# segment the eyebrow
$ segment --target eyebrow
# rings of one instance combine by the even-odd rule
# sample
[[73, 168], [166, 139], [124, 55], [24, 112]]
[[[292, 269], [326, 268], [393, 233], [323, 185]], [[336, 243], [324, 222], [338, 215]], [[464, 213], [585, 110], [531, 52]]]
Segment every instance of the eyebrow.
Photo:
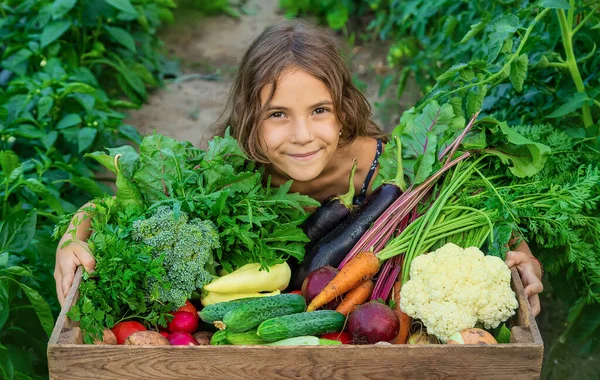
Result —
[[[310, 109], [316, 108], [325, 105], [333, 105], [333, 103], [332, 101], [324, 100], [307, 107]], [[267, 110], [267, 111], [276, 110], [274, 109], [287, 111], [290, 109], [288, 108], [283, 106], [271, 105]]]

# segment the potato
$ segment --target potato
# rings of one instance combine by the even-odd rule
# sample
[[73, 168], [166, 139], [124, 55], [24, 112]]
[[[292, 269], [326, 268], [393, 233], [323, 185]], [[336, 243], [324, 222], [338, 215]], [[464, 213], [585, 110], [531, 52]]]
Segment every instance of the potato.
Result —
[[204, 331], [200, 331], [193, 334], [194, 339], [195, 338], [199, 345], [210, 345], [210, 340], [213, 334], [212, 332]]
[[169, 341], [163, 336], [159, 333], [154, 331], [139, 331], [130, 335], [124, 343], [124, 345], [151, 345], [155, 346], [164, 345], [170, 345]]
[[497, 344], [497, 342], [493, 336], [485, 330], [476, 328], [468, 328], [470, 329], [465, 329], [452, 335], [447, 342], [447, 344], [475, 344], [480, 345]]
[[414, 333], [408, 338], [408, 344], [438, 344], [439, 342], [437, 338], [435, 336], [422, 331], [418, 331]]
[[94, 344], [97, 345], [115, 345], [117, 344], [117, 340], [115, 335], [110, 329], [107, 329], [103, 330], [103, 335], [102, 340], [94, 340]]

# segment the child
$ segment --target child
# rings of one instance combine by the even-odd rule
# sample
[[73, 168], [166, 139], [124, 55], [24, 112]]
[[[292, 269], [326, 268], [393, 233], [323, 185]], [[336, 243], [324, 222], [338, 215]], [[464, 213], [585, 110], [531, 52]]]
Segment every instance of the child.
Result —
[[[352, 82], [351, 74], [344, 63], [334, 38], [322, 30], [298, 21], [287, 21], [269, 27], [252, 43], [242, 59], [229, 96], [226, 109], [218, 125], [218, 133], [222, 134], [227, 126], [231, 126], [231, 133], [239, 142], [242, 149], [251, 159], [264, 165], [266, 177], [270, 175], [274, 186], [280, 185], [291, 179], [295, 180], [290, 191], [304, 194], [321, 201], [332, 195], [345, 193], [354, 157], [358, 162], [354, 183], [357, 194], [353, 203], [359, 204], [371, 191], [372, 178], [377, 174], [379, 156], [384, 148], [385, 136], [370, 119], [371, 111], [368, 102]], [[76, 267], [83, 264], [88, 271], [94, 269], [95, 261], [78, 243], [57, 249], [55, 276], [59, 300], [62, 304], [72, 282]], [[509, 265], [518, 265], [535, 313], [539, 311], [538, 293], [542, 291], [541, 271], [526, 248], [527, 253], [511, 252], [508, 256]], [[83, 242], [89, 237], [89, 221], [78, 226], [76, 237]], [[66, 235], [61, 240], [59, 246], [70, 237]]]

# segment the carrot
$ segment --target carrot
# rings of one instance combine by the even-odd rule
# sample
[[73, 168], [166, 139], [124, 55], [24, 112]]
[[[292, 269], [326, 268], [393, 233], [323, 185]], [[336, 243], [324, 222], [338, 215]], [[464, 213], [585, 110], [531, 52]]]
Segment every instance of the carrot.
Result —
[[368, 299], [372, 292], [374, 288], [374, 283], [369, 279], [364, 281], [357, 287], [347, 292], [342, 301], [336, 309], [336, 311], [346, 316], [357, 306], [362, 304]]
[[359, 285], [364, 280], [372, 278], [380, 269], [380, 262], [377, 256], [372, 252], [365, 251], [358, 254], [344, 265], [340, 271], [323, 289], [312, 301], [307, 307], [307, 311], [313, 311], [324, 305]]
[[395, 306], [394, 310], [398, 317], [400, 321], [400, 326], [399, 333], [395, 342], [395, 344], [405, 344], [409, 335], [411, 323], [411, 320], [409, 316], [401, 310], [400, 305], [400, 292], [402, 284], [402, 272], [400, 272], [394, 285], [393, 289], [392, 298], [395, 302]]

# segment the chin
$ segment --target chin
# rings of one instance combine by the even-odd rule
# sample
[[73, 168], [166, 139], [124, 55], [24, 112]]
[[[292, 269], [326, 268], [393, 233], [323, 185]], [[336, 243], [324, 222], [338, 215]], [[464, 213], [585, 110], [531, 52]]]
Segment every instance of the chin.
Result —
[[316, 170], [291, 170], [287, 172], [288, 176], [292, 178], [293, 180], [303, 182], [310, 181], [316, 178], [317, 178], [320, 173], [320, 171]]

